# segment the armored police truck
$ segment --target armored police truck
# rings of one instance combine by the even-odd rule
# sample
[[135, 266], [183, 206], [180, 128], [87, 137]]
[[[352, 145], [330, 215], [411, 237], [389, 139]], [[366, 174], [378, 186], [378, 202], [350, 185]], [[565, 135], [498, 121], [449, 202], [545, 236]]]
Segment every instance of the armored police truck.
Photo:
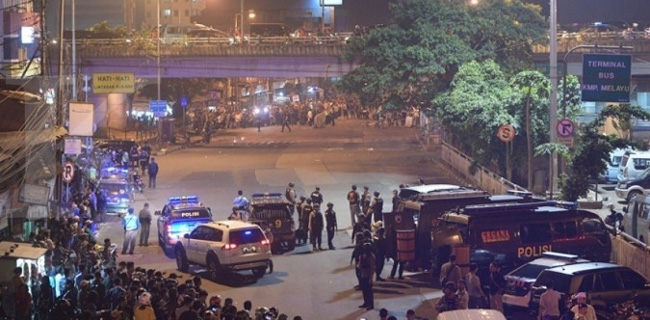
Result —
[[612, 248], [609, 234], [601, 218], [595, 213], [577, 208], [576, 203], [549, 201], [543, 202], [486, 204], [468, 206], [444, 214], [434, 222], [431, 231], [431, 246], [436, 266], [440, 266], [449, 259], [450, 254], [454, 252], [457, 257], [465, 257], [466, 263], [477, 263], [483, 272], [492, 260], [500, 263], [506, 272], [521, 264], [539, 256], [544, 252], [551, 251], [574, 254], [582, 258], [594, 261], [609, 261]]
[[264, 223], [267, 223], [273, 235], [273, 243], [271, 243], [271, 249], [272, 253], [278, 253], [284, 251], [292, 251], [295, 247], [295, 225], [289, 207], [290, 203], [287, 201], [282, 193], [261, 193], [257, 194], [253, 194], [251, 198], [251, 212], [249, 222], [260, 225]]
[[428, 268], [432, 260], [431, 251], [431, 237], [432, 229], [436, 224], [437, 219], [445, 212], [457, 208], [463, 208], [468, 205], [498, 203], [520, 203], [541, 201], [541, 199], [532, 197], [532, 193], [513, 191], [506, 195], [498, 195], [492, 196], [487, 192], [473, 188], [444, 184], [434, 184], [430, 185], [410, 186], [400, 188], [399, 196], [401, 200], [397, 212], [385, 214], [385, 223], [390, 245], [396, 240], [390, 238], [393, 234], [392, 229], [415, 228], [416, 233], [415, 254], [415, 266]]

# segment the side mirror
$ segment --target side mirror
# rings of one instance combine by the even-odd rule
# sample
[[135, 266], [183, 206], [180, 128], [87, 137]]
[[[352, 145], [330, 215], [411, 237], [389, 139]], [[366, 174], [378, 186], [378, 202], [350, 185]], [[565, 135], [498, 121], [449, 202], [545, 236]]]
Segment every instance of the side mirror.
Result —
[[154, 215], [161, 215], [161, 211], [159, 210], [158, 210], [154, 212]]
[[184, 234], [184, 236], [182, 236], [186, 239], [189, 239], [190, 237], [190, 235], [188, 234]]

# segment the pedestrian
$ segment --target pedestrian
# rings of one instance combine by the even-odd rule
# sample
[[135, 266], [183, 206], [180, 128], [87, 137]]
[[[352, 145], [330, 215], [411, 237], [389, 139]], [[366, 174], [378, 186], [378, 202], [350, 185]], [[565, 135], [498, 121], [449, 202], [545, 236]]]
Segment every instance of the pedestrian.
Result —
[[286, 109], [283, 113], [282, 118], [282, 125], [281, 132], [284, 132], [284, 128], [287, 127], [289, 132], [291, 132], [290, 121], [290, 115], [288, 111]]
[[458, 282], [461, 278], [461, 271], [460, 267], [456, 263], [456, 254], [451, 254], [448, 262], [444, 263], [441, 267], [439, 278], [441, 286], [445, 285], [446, 283], [451, 282], [456, 286]]
[[486, 297], [481, 285], [481, 281], [477, 274], [478, 270], [478, 265], [475, 263], [471, 263], [469, 267], [469, 271], [466, 277], [466, 281], [467, 289], [469, 297], [469, 308], [476, 309], [482, 308], [485, 305]]
[[151, 213], [149, 209], [149, 203], [145, 202], [144, 206], [140, 211], [138, 216], [140, 225], [141, 226], [140, 231], [139, 246], [148, 246], [148, 242], [152, 217]]
[[563, 296], [559, 292], [554, 290], [554, 281], [550, 279], [545, 282], [546, 289], [547, 288], [545, 292], [541, 294], [539, 302], [539, 310], [538, 314], [540, 320], [559, 320], [561, 314], [559, 308], [559, 302]]
[[347, 199], [349, 203], [349, 207], [351, 219], [351, 225], [354, 226], [357, 221], [356, 220], [357, 215], [362, 212], [361, 211], [359, 206], [360, 202], [360, 196], [358, 192], [355, 190], [357, 190], [357, 186], [352, 184], [351, 188], [352, 190], [348, 192], [347, 197]]
[[237, 195], [234, 199], [233, 202], [234, 208], [235, 208], [240, 211], [240, 217], [242, 221], [248, 221], [248, 216], [250, 204], [249, 200], [243, 195], [243, 191], [242, 190], [238, 190]]
[[[264, 221], [261, 224], [261, 226], [271, 248], [271, 252], [273, 253], [274, 240], [274, 236], [268, 222]], [[268, 261], [268, 265], [269, 273], [273, 273], [273, 262], [270, 258]]]
[[443, 287], [442, 286], [443, 295], [436, 304], [435, 309], [440, 313], [448, 311], [457, 310], [458, 308], [458, 298], [456, 294], [456, 287], [454, 283], [450, 281], [450, 282], [445, 283]]
[[333, 203], [329, 202], [327, 204], [327, 210], [325, 211], [325, 215], [327, 234], [327, 238], [329, 250], [334, 250], [335, 248], [332, 241], [336, 232], [338, 231], [337, 221], [336, 217], [336, 213], [333, 209]]
[[469, 296], [466, 283], [464, 279], [460, 279], [458, 282], [457, 290], [456, 295], [458, 298], [458, 309], [469, 309]]
[[504, 312], [502, 300], [503, 295], [505, 286], [505, 281], [504, 277], [500, 272], [500, 265], [496, 261], [492, 261], [489, 266], [489, 272], [490, 270], [489, 279], [490, 308], [499, 311], [503, 313]]
[[139, 227], [139, 222], [138, 218], [134, 214], [134, 209], [129, 207], [128, 213], [124, 218], [122, 223], [125, 231], [124, 241], [122, 249], [122, 253], [123, 255], [127, 253], [127, 248], [129, 254], [133, 254], [135, 246], [136, 239], [138, 232]]
[[583, 320], [596, 320], [597, 318], [595, 310], [593, 306], [587, 303], [587, 294], [584, 292], [580, 292], [575, 295], [577, 302], [570, 310], [575, 314], [576, 318], [583, 317]]
[[369, 191], [369, 187], [368, 186], [364, 186], [364, 190], [361, 196], [361, 207], [362, 213], [367, 214], [368, 211], [370, 207], [371, 199], [371, 195]]
[[398, 195], [398, 190], [393, 190], [392, 205], [392, 212], [397, 212], [399, 207], [400, 199]]
[[363, 243], [363, 250], [359, 258], [359, 261], [356, 267], [359, 271], [359, 278], [360, 282], [359, 285], [363, 295], [364, 303], [358, 307], [361, 308], [365, 308], [366, 310], [370, 310], [374, 309], [374, 299], [372, 286], [373, 282], [373, 277], [375, 270], [375, 263], [376, 259], [372, 251], [372, 243]]
[[385, 228], [379, 228], [376, 233], [374, 240], [374, 249], [376, 260], [375, 264], [376, 266], [375, 274], [376, 276], [376, 281], [384, 281], [386, 280], [380, 276], [383, 270], [386, 258], [387, 248], [387, 241], [384, 236], [385, 232]]
[[372, 214], [374, 223], [375, 222], [379, 221], [383, 221], [383, 200], [378, 191], [375, 191], [373, 194], [374, 196], [372, 200], [370, 205], [370, 209], [368, 211], [368, 218]]
[[156, 188], [156, 179], [159, 169], [158, 163], [155, 160], [155, 158], [151, 157], [150, 162], [148, 165], [149, 186], [149, 188]]
[[309, 229], [311, 242], [313, 247], [313, 251], [322, 250], [322, 245], [321, 247], [322, 239], [322, 231], [324, 227], [323, 215], [320, 211], [320, 207], [318, 204], [314, 204], [312, 213], [310, 214], [309, 223]]
[[130, 148], [130, 155], [131, 163], [131, 167], [137, 170], [139, 155], [138, 146], [139, 145], [135, 144]]
[[138, 157], [141, 169], [142, 176], [144, 176], [148, 165], [149, 163], [149, 155], [145, 149], [143, 148], [142, 147]]
[[310, 239], [309, 234], [309, 223], [311, 214], [314, 210], [311, 199], [308, 198], [303, 205], [300, 218], [299, 226], [302, 231], [302, 235], [303, 241], [301, 241], [305, 244], [307, 243], [307, 239]]
[[313, 204], [314, 205], [318, 205], [320, 206], [323, 202], [323, 197], [321, 193], [320, 192], [320, 187], [317, 186], [313, 192], [311, 193], [310, 197]]
[[296, 204], [296, 194], [293, 182], [290, 182], [285, 192], [285, 196], [286, 200], [290, 203], [289, 206], [290, 212], [292, 219], [295, 212]]

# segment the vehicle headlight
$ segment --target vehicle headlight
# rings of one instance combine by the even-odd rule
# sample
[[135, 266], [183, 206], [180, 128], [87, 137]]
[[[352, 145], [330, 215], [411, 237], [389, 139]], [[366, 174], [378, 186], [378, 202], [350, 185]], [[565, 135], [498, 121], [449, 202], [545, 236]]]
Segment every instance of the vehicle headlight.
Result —
[[626, 189], [627, 187], [627, 182], [620, 182], [618, 187], [620, 188], [618, 189]]

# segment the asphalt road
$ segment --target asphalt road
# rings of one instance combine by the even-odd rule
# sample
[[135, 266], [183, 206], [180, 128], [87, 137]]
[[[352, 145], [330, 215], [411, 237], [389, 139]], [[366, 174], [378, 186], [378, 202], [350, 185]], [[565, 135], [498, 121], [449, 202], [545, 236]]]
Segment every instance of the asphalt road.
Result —
[[[396, 189], [400, 183], [410, 183], [422, 178], [428, 183], [459, 183], [435, 161], [433, 153], [423, 151], [415, 139], [418, 129], [402, 128], [381, 129], [367, 126], [364, 120], [342, 120], [336, 126], [317, 129], [306, 127], [294, 127], [292, 132], [281, 133], [279, 127], [264, 127], [260, 133], [255, 128], [220, 131], [209, 146], [200, 144], [157, 158], [160, 166], [157, 189], [146, 189], [144, 193], [136, 195], [135, 210], [139, 210], [145, 201], [149, 202], [154, 210], [162, 208], [169, 197], [183, 195], [198, 195], [203, 203], [211, 208], [216, 220], [225, 219], [232, 208], [232, 201], [239, 189], [248, 195], [259, 192], [284, 192], [288, 182], [295, 182], [297, 195], [307, 195], [319, 185], [325, 201], [334, 203], [340, 229], [335, 239], [336, 250], [311, 253], [306, 246], [298, 247], [292, 252], [274, 256], [275, 271], [256, 281], [245, 275], [233, 275], [214, 281], [205, 281], [209, 293], [233, 298], [241, 306], [245, 300], [251, 300], [254, 306], [275, 306], [291, 317], [301, 315], [305, 319], [343, 319], [378, 318], [378, 308], [386, 308], [398, 318], [404, 318], [407, 309], [414, 309], [420, 316], [435, 319], [432, 300], [442, 295], [440, 290], [434, 288], [426, 275], [407, 273], [406, 279], [376, 283], [374, 288], [376, 309], [372, 311], [357, 308], [362, 302], [361, 292], [353, 290], [356, 281], [353, 268], [350, 264], [351, 246], [349, 230], [350, 220], [345, 197], [352, 184], [380, 192], [384, 198], [386, 210], [390, 210], [391, 190]], [[157, 245], [157, 227], [152, 223], [149, 247], [137, 247], [133, 256], [120, 256], [118, 260], [133, 261], [139, 266], [177, 273], [174, 260]], [[100, 225], [99, 239], [108, 237], [120, 245], [124, 236], [118, 218]], [[388, 262], [382, 276], [387, 277], [392, 264]], [[201, 268], [192, 268], [191, 273], [203, 274]]]

